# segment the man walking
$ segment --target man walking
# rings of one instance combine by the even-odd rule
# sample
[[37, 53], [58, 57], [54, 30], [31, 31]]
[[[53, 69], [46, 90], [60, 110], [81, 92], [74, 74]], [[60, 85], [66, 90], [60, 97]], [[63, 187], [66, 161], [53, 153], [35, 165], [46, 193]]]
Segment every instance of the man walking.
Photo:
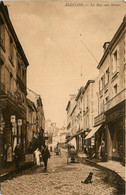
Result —
[[43, 150], [42, 151], [42, 156], [44, 164], [44, 168], [45, 166], [44, 170], [48, 169], [47, 168], [48, 158], [50, 158], [50, 153], [47, 146], [45, 145]]

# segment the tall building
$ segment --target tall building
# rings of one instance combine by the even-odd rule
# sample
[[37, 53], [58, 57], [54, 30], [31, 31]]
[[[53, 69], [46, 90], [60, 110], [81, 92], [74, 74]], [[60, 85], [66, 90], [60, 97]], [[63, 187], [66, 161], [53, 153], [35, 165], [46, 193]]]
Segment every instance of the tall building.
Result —
[[100, 144], [102, 140], [105, 141], [106, 151], [108, 160], [110, 159], [124, 161], [125, 153], [125, 135], [126, 137], [125, 128], [125, 113], [126, 91], [126, 15], [122, 22], [117, 31], [110, 42], [106, 42], [103, 46], [104, 50], [104, 53], [98, 65], [99, 73], [99, 80], [98, 103], [98, 114], [95, 118], [95, 126], [102, 125], [100, 129], [96, 134], [96, 138], [97, 144]]
[[15, 31], [10, 19], [7, 7], [2, 3], [4, 2], [0, 2], [0, 125], [1, 123], [0, 130], [0, 139], [1, 147], [0, 145], [1, 153], [1, 162], [3, 158], [3, 151], [4, 147], [8, 148], [8, 144], [12, 147], [12, 151], [17, 143], [21, 144], [22, 152], [23, 153], [25, 152], [26, 130], [26, 97], [27, 93], [26, 89], [27, 83], [27, 68], [29, 64], [20, 42]]

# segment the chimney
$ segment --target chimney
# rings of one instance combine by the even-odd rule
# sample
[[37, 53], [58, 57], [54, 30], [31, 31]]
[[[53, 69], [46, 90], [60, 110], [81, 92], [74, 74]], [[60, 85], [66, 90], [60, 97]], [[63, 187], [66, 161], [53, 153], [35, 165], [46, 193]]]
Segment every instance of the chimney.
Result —
[[103, 46], [104, 50], [104, 53], [108, 47], [110, 42], [105, 42]]

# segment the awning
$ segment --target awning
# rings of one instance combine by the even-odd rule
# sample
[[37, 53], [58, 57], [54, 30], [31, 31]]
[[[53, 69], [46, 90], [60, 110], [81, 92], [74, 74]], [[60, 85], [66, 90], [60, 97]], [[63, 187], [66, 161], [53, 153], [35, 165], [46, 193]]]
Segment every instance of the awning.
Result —
[[102, 124], [98, 126], [93, 128], [86, 137], [85, 140], [91, 138], [99, 129], [102, 125]]
[[75, 148], [76, 150], [76, 140], [74, 136], [67, 144], [69, 145], [73, 145]]

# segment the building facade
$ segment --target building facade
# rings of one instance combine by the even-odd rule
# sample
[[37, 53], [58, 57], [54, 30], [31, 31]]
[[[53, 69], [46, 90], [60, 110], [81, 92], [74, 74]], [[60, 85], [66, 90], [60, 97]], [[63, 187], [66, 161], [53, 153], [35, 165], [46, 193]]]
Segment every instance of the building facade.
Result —
[[77, 95], [73, 94], [71, 95], [70, 96], [70, 100], [69, 100], [66, 108], [67, 116], [67, 131], [66, 138], [66, 142], [69, 142], [76, 133], [77, 131], [76, 123], [77, 125], [76, 120], [76, 102], [75, 98], [76, 100], [76, 96]]
[[[28, 93], [27, 98], [28, 104], [27, 106], [28, 110], [27, 108], [28, 113], [27, 114], [31, 116], [31, 119], [29, 120], [33, 120], [32, 121], [30, 129], [33, 130], [33, 134], [32, 143], [34, 149], [38, 148], [37, 147], [41, 148], [41, 145], [45, 145], [45, 141], [46, 137], [44, 136], [45, 130], [45, 118], [43, 105], [41, 96], [37, 94], [37, 93], [30, 89], [27, 89], [27, 95]], [[29, 132], [29, 125], [30, 125], [29, 121], [27, 121], [27, 132]], [[29, 112], [30, 110], [30, 114]]]
[[99, 112], [98, 116], [95, 117], [95, 125], [103, 124], [101, 129], [96, 135], [97, 142], [101, 142], [103, 140], [105, 141], [106, 151], [108, 160], [111, 159], [115, 160], [124, 161], [125, 153], [125, 135], [126, 137], [125, 130], [125, 110], [126, 88], [126, 16], [125, 16], [120, 26], [110, 42], [106, 42], [103, 46], [104, 50], [104, 53], [99, 63], [97, 68], [99, 69], [99, 88], [98, 97], [99, 101], [98, 106]]
[[[27, 97], [27, 102], [26, 100], [27, 104], [26, 110], [27, 116], [26, 115], [27, 122], [27, 126], [26, 139], [26, 143], [27, 151], [28, 153], [33, 145], [33, 140], [35, 135], [37, 135], [36, 122], [37, 114], [37, 110], [34, 103], [29, 99]], [[36, 137], [37, 139], [37, 136]]]
[[2, 163], [3, 156], [3, 152], [4, 148], [8, 148], [8, 145], [10, 145], [13, 151], [17, 143], [21, 144], [22, 151], [22, 155], [25, 151], [26, 133], [26, 97], [27, 93], [26, 89], [27, 77], [27, 68], [29, 64], [25, 54], [17, 36], [14, 29], [10, 19], [7, 7], [1, 1], [0, 6], [0, 91], [1, 89], [0, 98], [0, 121], [1, 125], [0, 129], [1, 129], [0, 133], [1, 153], [1, 161]]
[[104, 53], [97, 67], [99, 69], [99, 73], [98, 77], [94, 80], [89, 80], [85, 86], [80, 88], [76, 97], [76, 111], [73, 123], [72, 119], [71, 108], [71, 102], [69, 101], [67, 108], [68, 125], [69, 135], [72, 131], [71, 126], [72, 123], [76, 124], [76, 135], [77, 149], [82, 151], [86, 147], [94, 147], [95, 151], [96, 157], [99, 157], [98, 152], [99, 154], [101, 144], [103, 143], [104, 147], [105, 160], [117, 160], [125, 163], [125, 152], [126, 132], [125, 128], [126, 118], [125, 114], [126, 92], [126, 15], [123, 20], [117, 31], [110, 42], [105, 42], [103, 46]]

